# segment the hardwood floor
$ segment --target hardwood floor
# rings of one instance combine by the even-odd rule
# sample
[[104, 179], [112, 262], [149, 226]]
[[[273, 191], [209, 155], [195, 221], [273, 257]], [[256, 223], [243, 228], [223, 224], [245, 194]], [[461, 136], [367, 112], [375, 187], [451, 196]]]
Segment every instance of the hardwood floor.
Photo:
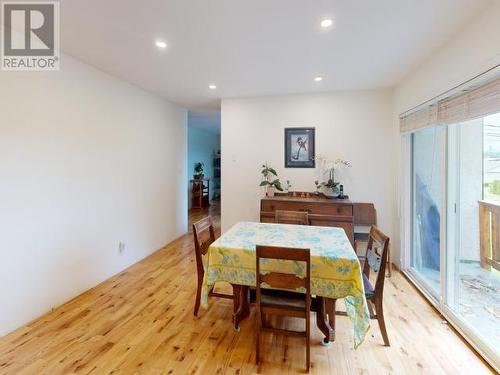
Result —
[[[196, 272], [192, 234], [187, 234], [144, 260], [35, 321], [0, 339], [0, 374], [243, 374], [256, 373], [253, 310], [250, 318], [243, 322], [239, 333], [233, 332], [231, 322], [232, 302], [227, 300], [211, 300], [208, 310], [201, 309], [198, 319], [192, 314], [196, 284]], [[421, 297], [399, 272], [394, 272], [391, 278], [387, 279], [385, 299], [386, 323], [392, 347], [384, 347], [376, 321], [372, 321], [372, 327], [365, 341], [357, 351], [352, 348], [352, 331], [348, 318], [337, 316], [337, 340], [327, 348], [320, 345], [321, 335], [314, 323], [311, 327], [311, 374], [488, 374], [492, 372]], [[302, 339], [267, 335], [263, 345], [263, 364], [259, 370], [264, 374], [281, 374], [303, 372], [305, 357]], [[195, 220], [205, 215], [207, 211], [198, 211], [189, 218]], [[287, 320], [278, 324], [294, 327], [297, 323]], [[217, 213], [218, 207], [212, 207], [212, 213]]]

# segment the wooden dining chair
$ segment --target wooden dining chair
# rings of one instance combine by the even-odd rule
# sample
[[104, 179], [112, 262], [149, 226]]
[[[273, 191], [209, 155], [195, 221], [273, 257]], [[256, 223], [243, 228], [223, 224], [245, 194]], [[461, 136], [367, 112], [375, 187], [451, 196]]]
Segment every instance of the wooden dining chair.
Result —
[[[374, 319], [378, 320], [379, 325], [385, 346], [390, 346], [385, 323], [383, 309], [383, 295], [387, 260], [389, 244], [389, 238], [376, 227], [372, 226], [369, 234], [365, 260], [363, 266], [362, 275], [365, 295], [368, 305], [370, 315], [370, 319]], [[376, 281], [373, 287], [370, 281], [370, 270], [377, 273]], [[346, 315], [345, 312], [334, 312], [330, 318], [333, 320], [335, 315]], [[333, 303], [333, 309], [335, 309], [335, 300]], [[330, 322], [333, 327], [335, 322]]]
[[[353, 206], [354, 230], [354, 249], [361, 261], [364, 260], [364, 255], [368, 242], [369, 232], [372, 226], [377, 226], [377, 216], [375, 207], [373, 203], [354, 203]], [[392, 273], [392, 264], [390, 258], [390, 247], [388, 248], [387, 265], [387, 277], [391, 277]]]
[[[306, 338], [306, 368], [309, 372], [310, 364], [310, 310], [311, 306], [310, 283], [310, 254], [309, 249], [303, 249], [263, 246], [256, 246], [256, 311], [257, 329], [256, 352], [256, 361], [258, 365], [260, 361], [260, 344], [262, 332], [268, 332]], [[260, 265], [261, 259], [275, 259], [288, 261], [303, 262], [305, 265], [305, 278], [300, 278], [295, 274], [270, 271], [262, 275]], [[305, 331], [294, 331], [283, 329], [277, 329], [267, 324], [266, 319], [266, 314], [283, 316], [296, 317], [305, 319]], [[269, 288], [275, 288], [280, 290], [263, 290], [262, 286], [263, 282]], [[298, 287], [305, 290], [306, 294], [297, 292]]]
[[307, 212], [299, 211], [295, 211], [275, 210], [275, 223], [289, 224], [304, 225], [309, 225], [309, 220]]
[[[197, 316], [200, 304], [202, 284], [204, 276], [204, 270], [203, 257], [207, 252], [209, 247], [215, 240], [215, 233], [212, 218], [209, 216], [193, 224], [193, 230], [195, 250], [197, 273], [197, 290], [194, 311], [194, 315]], [[209, 297], [216, 297], [220, 298], [233, 299], [233, 295], [222, 294], [214, 292], [213, 289], [209, 291]]]

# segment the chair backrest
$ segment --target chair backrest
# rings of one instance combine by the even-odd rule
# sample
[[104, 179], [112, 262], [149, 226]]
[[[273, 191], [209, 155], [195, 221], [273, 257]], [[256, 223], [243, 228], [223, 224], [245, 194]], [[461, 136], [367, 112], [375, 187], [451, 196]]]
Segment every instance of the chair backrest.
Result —
[[375, 294], [382, 294], [385, 280], [385, 271], [387, 262], [389, 243], [389, 238], [376, 227], [372, 225], [368, 240], [366, 256], [363, 269], [363, 272], [368, 278], [371, 270], [378, 273], [375, 286]]
[[203, 260], [202, 256], [206, 254], [210, 245], [215, 241], [215, 233], [212, 218], [209, 216], [193, 224], [193, 231], [195, 250], [197, 269], [199, 274], [203, 275], [204, 271], [203, 264]]
[[[281, 247], [265, 246], [256, 246], [256, 281], [257, 303], [260, 303], [261, 284], [263, 283], [272, 288], [295, 291], [299, 288], [304, 288], [306, 291], [307, 299], [310, 303], [310, 253], [309, 249], [302, 249]], [[301, 278], [294, 273], [286, 273], [267, 270], [265, 274], [261, 274], [261, 259], [270, 259], [301, 262], [305, 263], [305, 277]]]
[[295, 211], [275, 210], [275, 223], [291, 224], [302, 225], [309, 225], [308, 213], [301, 211]]

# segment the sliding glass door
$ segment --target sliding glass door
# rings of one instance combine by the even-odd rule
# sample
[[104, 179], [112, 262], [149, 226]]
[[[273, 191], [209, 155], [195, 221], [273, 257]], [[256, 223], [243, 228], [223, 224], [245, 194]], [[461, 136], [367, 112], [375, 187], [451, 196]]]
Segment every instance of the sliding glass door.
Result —
[[411, 172], [408, 177], [410, 201], [407, 208], [411, 213], [410, 217], [408, 249], [405, 264], [405, 272], [422, 290], [454, 325], [467, 336], [472, 343], [490, 358], [498, 361], [500, 354], [500, 113], [463, 122], [416, 131], [408, 137]]
[[412, 234], [410, 269], [428, 289], [433, 296], [437, 298], [440, 291], [440, 249], [441, 195], [442, 155], [441, 146], [442, 128], [433, 128], [420, 131], [412, 135]]
[[500, 250], [500, 113], [448, 126], [448, 172], [447, 207], [448, 215], [446, 260], [447, 284], [443, 292], [446, 297], [445, 304], [465, 328], [489, 347], [500, 350], [500, 267], [496, 260]]
[[403, 271], [446, 318], [484, 357], [487, 361], [500, 371], [500, 69], [493, 69], [461, 87], [416, 108], [402, 115], [400, 121], [402, 136], [401, 202], [402, 224], [401, 239]]

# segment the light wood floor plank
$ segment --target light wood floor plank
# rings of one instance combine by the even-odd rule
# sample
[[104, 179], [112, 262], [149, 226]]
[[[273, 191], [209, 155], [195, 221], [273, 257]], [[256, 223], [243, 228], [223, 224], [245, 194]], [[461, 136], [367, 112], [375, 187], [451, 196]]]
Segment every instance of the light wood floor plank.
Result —
[[[266, 335], [264, 341], [264, 362], [258, 369], [255, 365], [255, 340], [253, 315], [242, 323], [240, 333], [233, 332], [231, 323], [232, 301], [212, 299], [208, 310], [201, 309], [198, 318], [192, 315], [196, 281], [196, 272], [191, 233], [187, 234], [144, 260], [33, 322], [0, 339], [0, 374], [239, 374], [292, 374], [304, 372], [305, 354], [302, 339]], [[386, 284], [385, 307], [391, 347], [385, 348], [376, 321], [372, 321], [372, 327], [363, 345], [357, 350], [352, 349], [352, 329], [347, 317], [337, 317], [337, 341], [326, 348], [320, 344], [321, 335], [314, 325], [312, 331], [311, 374], [489, 374], [493, 371], [471, 350], [424, 300], [400, 273], [395, 272]], [[289, 328], [299, 328], [300, 322], [289, 320], [275, 322]], [[199, 210], [191, 215], [191, 221], [201, 218], [207, 213]]]

